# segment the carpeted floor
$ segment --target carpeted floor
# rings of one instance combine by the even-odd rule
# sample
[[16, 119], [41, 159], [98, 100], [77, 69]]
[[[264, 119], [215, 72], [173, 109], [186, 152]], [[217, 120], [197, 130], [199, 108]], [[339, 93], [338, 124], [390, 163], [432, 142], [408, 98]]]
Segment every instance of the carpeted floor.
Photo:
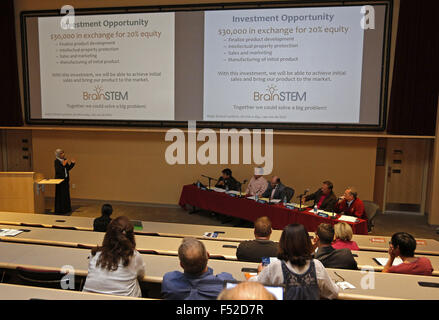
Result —
[[[138, 204], [114, 203], [110, 202], [114, 210], [113, 216], [124, 215], [134, 220], [193, 224], [208, 225], [214, 225], [235, 226], [239, 224], [240, 227], [252, 227], [251, 223], [244, 224], [238, 219], [233, 219], [225, 223], [222, 223], [224, 217], [214, 216], [208, 212], [202, 211], [191, 214], [180, 207]], [[375, 226], [370, 234], [389, 236], [396, 232], [403, 231], [407, 232], [418, 238], [431, 238], [439, 240], [439, 234], [436, 233], [436, 227], [428, 225], [426, 216], [404, 214], [379, 214], [374, 221]], [[100, 211], [103, 201], [86, 200], [82, 201], [74, 200], [72, 203], [73, 212], [71, 216], [96, 217], [100, 215]], [[53, 210], [53, 199], [46, 202], [47, 214]]]

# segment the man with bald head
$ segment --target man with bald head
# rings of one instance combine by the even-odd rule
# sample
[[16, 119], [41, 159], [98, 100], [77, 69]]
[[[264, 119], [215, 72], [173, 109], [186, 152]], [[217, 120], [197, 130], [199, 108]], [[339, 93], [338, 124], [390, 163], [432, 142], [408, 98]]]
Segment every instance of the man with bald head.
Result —
[[181, 266], [185, 272], [175, 271], [166, 273], [163, 278], [162, 285], [162, 294], [165, 299], [174, 300], [215, 300], [222, 290], [224, 281], [234, 281], [233, 275], [225, 272], [215, 275], [213, 274], [213, 270], [207, 266], [209, 257], [209, 254], [201, 241], [193, 238], [184, 238], [178, 250], [178, 254]]
[[218, 300], [276, 300], [276, 298], [261, 284], [257, 282], [253, 282], [245, 281], [247, 282], [242, 282], [233, 288], [229, 289], [224, 289], [218, 297]]
[[264, 192], [262, 196], [263, 198], [276, 199], [282, 200], [285, 195], [285, 185], [282, 184], [280, 178], [277, 176], [273, 176], [269, 183], [267, 188], [265, 192]]

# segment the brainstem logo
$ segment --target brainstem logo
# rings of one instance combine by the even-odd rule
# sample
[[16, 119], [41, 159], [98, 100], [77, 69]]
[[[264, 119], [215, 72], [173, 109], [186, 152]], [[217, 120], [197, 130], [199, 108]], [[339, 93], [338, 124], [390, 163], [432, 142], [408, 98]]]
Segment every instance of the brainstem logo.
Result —
[[84, 91], [82, 92], [82, 96], [84, 101], [91, 101], [89, 100], [96, 101], [124, 101], [128, 100], [128, 91], [123, 92], [121, 91], [105, 91], [103, 87], [101, 86], [95, 86], [92, 91]]
[[306, 101], [307, 97], [307, 92], [305, 91], [301, 92], [297, 91], [279, 91], [275, 85], [270, 85], [266, 88], [266, 92], [262, 92], [256, 91], [253, 92], [253, 101]]

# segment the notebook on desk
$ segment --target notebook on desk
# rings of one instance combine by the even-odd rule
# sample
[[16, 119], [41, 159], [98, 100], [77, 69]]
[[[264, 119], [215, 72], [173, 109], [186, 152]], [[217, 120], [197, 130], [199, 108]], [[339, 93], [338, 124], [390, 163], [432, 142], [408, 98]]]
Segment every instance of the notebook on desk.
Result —
[[[382, 266], [385, 266], [387, 263], [388, 262], [388, 258], [373, 258], [374, 261], [378, 264]], [[398, 258], [394, 258], [396, 259], [394, 260], [392, 266], [396, 266], [402, 263], [403, 263], [402, 259]]]

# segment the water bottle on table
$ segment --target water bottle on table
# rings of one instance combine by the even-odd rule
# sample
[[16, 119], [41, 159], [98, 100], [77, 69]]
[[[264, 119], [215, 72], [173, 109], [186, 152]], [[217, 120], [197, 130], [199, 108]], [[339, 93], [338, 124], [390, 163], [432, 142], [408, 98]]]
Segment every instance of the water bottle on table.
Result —
[[313, 210], [314, 214], [317, 214], [318, 213], [318, 209], [317, 205], [314, 205], [314, 209]]

